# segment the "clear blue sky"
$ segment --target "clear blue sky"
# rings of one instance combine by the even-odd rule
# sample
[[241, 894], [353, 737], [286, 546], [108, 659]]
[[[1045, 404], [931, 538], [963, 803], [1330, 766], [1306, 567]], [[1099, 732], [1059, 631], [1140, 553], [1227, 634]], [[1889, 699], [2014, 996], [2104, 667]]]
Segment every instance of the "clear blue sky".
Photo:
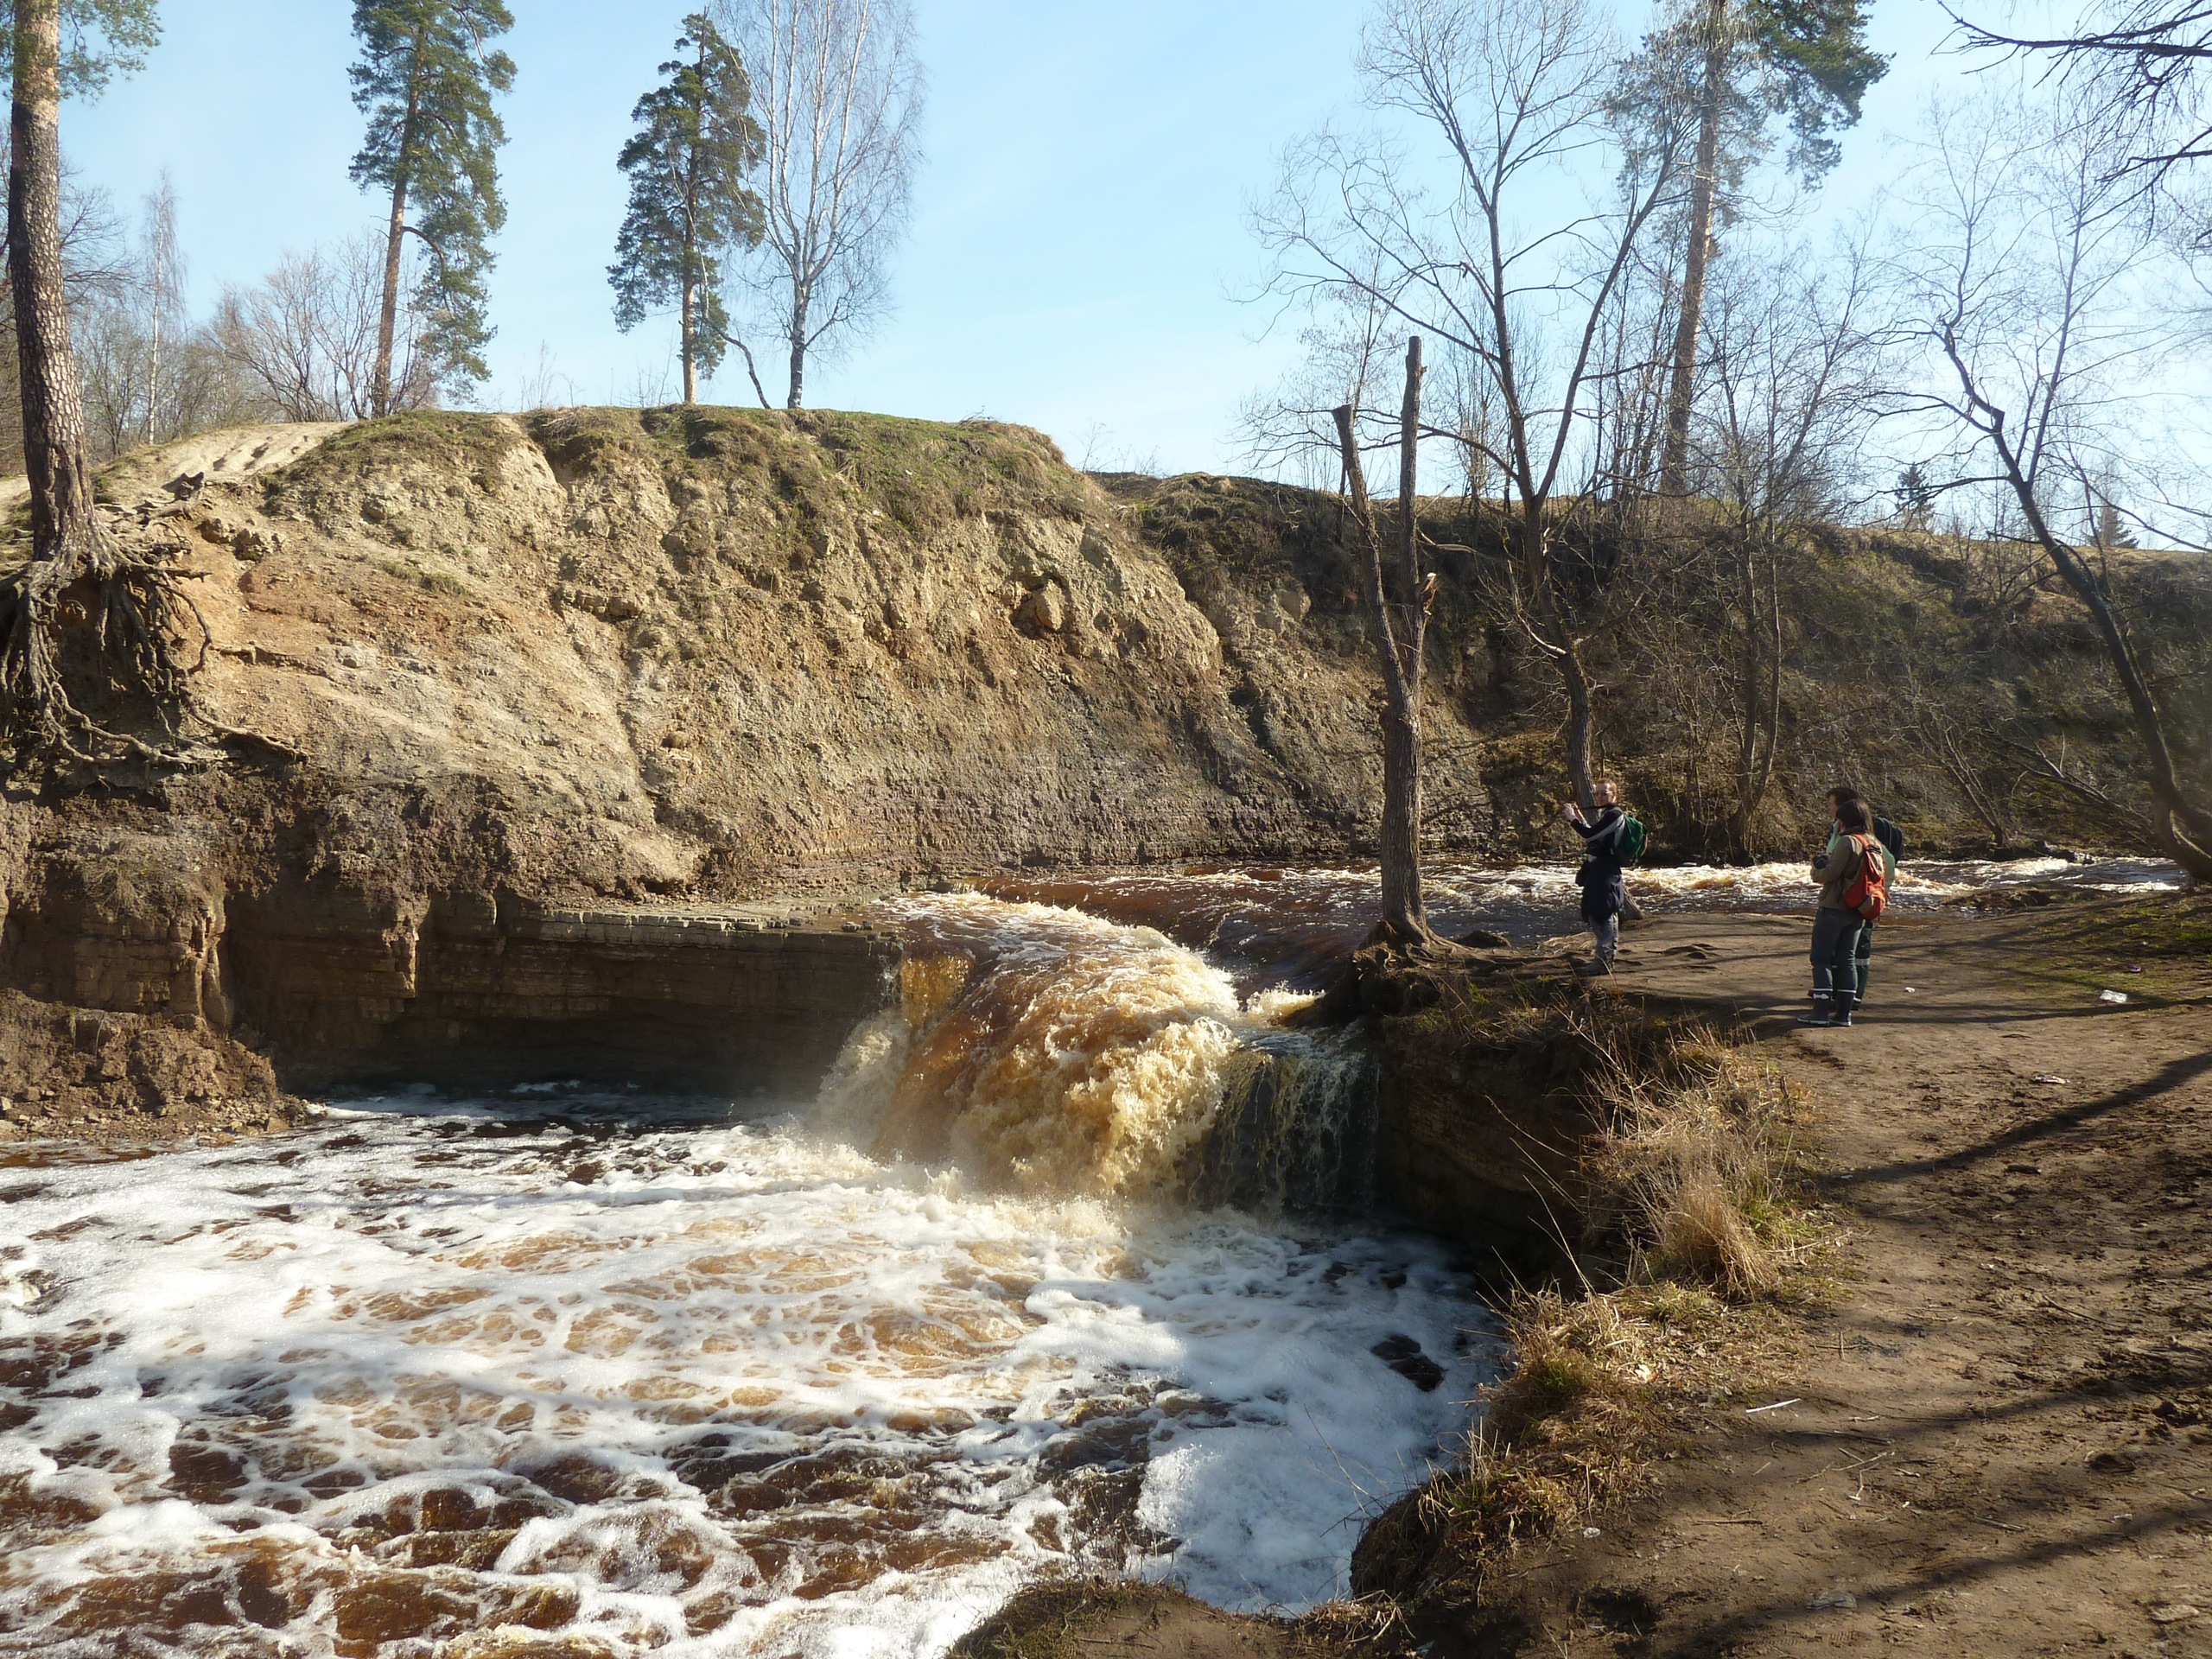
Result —
[[[1041, 427], [1096, 466], [1153, 460], [1169, 469], [1234, 470], [1236, 405], [1281, 372], [1293, 342], [1260, 337], [1264, 315], [1236, 301], [1258, 267], [1244, 204], [1269, 182], [1281, 146], [1351, 101], [1358, 0], [915, 0], [931, 89], [913, 231], [896, 264], [897, 315], [845, 362], [809, 376], [813, 403], [947, 419], [979, 412]], [[265, 271], [282, 253], [367, 229], [378, 210], [345, 176], [360, 129], [347, 92], [350, 7], [340, 0], [164, 0], [165, 39], [142, 76], [65, 113], [64, 143], [86, 182], [106, 188], [127, 211], [170, 168], [197, 303]], [[604, 273], [624, 200], [613, 160], [635, 102], [696, 0], [513, 0], [518, 85], [505, 110], [511, 140], [502, 160], [511, 212], [493, 292], [497, 338], [485, 401], [512, 405], [544, 346], [582, 402], [636, 401], [639, 378], [665, 372], [668, 330], [616, 333]], [[1884, 132], [1909, 130], [1933, 86], [1964, 73], [1959, 60], [1933, 55], [1945, 27], [1932, 0], [1873, 0], [1873, 43], [1898, 59], [1853, 136], [1822, 211], [1864, 200], [1890, 165]], [[741, 370], [728, 369], [709, 391], [720, 402], [749, 399]], [[1623, 0], [1631, 28], [1647, 8]]]

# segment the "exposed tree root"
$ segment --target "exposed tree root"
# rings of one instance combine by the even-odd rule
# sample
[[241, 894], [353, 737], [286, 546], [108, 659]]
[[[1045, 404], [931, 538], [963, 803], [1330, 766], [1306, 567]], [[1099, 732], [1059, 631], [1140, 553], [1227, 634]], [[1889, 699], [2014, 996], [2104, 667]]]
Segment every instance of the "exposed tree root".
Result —
[[[205, 662], [212, 639], [207, 622], [166, 557], [173, 550], [159, 544], [141, 554], [98, 526], [70, 536], [51, 556], [33, 560], [0, 579], [0, 730], [15, 741], [16, 766], [62, 761], [97, 771], [133, 761], [150, 766], [189, 766], [205, 758], [188, 734], [199, 721], [190, 707], [189, 681]], [[160, 729], [153, 734], [121, 729], [107, 707], [144, 713]]]

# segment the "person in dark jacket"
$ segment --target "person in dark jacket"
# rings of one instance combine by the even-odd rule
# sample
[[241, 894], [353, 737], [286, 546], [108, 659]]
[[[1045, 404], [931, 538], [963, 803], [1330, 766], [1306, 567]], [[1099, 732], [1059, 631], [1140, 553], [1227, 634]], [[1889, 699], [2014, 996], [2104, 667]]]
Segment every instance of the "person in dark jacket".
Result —
[[[1872, 813], [1872, 832], [1885, 848], [1888, 860], [1887, 875], [1893, 880], [1898, 866], [1906, 857], [1906, 842], [1902, 830], [1892, 822], [1877, 813]], [[1855, 1000], [1862, 1010], [1866, 1001], [1875, 923], [1862, 920], [1855, 957]], [[1830, 791], [1832, 814], [1839, 822], [1845, 802], [1864, 799], [1856, 790], [1847, 785]]]
[[1857, 946], [1865, 920], [1844, 899], [1859, 874], [1862, 858], [1888, 855], [1878, 846], [1862, 851], [1857, 838], [1871, 835], [1872, 814], [1863, 801], [1854, 798], [1840, 805], [1826, 848], [1811, 860], [1810, 878], [1821, 887], [1811, 950], [1813, 975], [1812, 1008], [1798, 1023], [1812, 1026], [1850, 1027], [1856, 997]]
[[1574, 972], [1587, 976], [1611, 974], [1618, 944], [1620, 915], [1625, 906], [1624, 837], [1628, 815], [1618, 801], [1618, 787], [1609, 780], [1592, 785], [1597, 816], [1586, 818], [1577, 803], [1570, 802], [1563, 809], [1563, 816], [1583, 842], [1586, 856], [1575, 879], [1581, 890], [1580, 915], [1594, 938], [1594, 955], [1589, 962], [1574, 963]]

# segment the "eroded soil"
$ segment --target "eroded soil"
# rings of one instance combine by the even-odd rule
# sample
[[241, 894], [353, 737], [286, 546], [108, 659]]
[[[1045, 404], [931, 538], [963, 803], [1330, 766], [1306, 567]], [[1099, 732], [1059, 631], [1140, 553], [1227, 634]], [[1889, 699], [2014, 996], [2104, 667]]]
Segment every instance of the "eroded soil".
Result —
[[1764, 1410], [1716, 1402], [1648, 1495], [1599, 1531], [1532, 1567], [1557, 1614], [1529, 1650], [1559, 1654], [1807, 1655], [1860, 1650], [1953, 1656], [2212, 1654], [2212, 962], [2192, 940], [2208, 912], [2091, 902], [2012, 915], [1901, 920], [1883, 927], [1871, 1008], [1850, 1031], [1797, 1029], [1804, 924], [1759, 918], [1674, 919], [1637, 931], [1620, 988], [1693, 1000], [1752, 1025], [1766, 1053], [1815, 1093], [1855, 1272], [1829, 1312], [1807, 1320]]

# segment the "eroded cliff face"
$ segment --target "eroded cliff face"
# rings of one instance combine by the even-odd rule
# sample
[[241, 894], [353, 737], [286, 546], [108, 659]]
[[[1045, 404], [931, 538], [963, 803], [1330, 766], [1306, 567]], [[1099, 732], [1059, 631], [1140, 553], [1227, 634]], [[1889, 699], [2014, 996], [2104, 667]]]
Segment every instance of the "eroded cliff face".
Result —
[[[441, 413], [334, 429], [266, 429], [133, 458], [105, 477], [103, 495], [124, 516], [165, 515], [214, 637], [198, 694], [230, 738], [226, 764], [98, 794], [10, 793], [0, 825], [0, 982], [45, 1002], [241, 1033], [307, 1081], [482, 1050], [486, 1035], [673, 1014], [701, 965], [786, 936], [752, 900], [798, 894], [812, 903], [1011, 867], [1342, 856], [1371, 837], [1378, 770], [1372, 671], [1350, 557], [1332, 536], [1192, 584], [1130, 512], [1033, 432], [980, 422], [946, 426], [827, 413], [575, 410], [512, 418]], [[880, 946], [835, 924], [809, 930], [819, 996], [842, 1021], [880, 971]], [[1478, 795], [1473, 745], [1446, 697], [1433, 712], [1439, 797]], [[701, 1039], [693, 1046], [724, 1071], [757, 1058], [761, 1045]], [[1483, 827], [1463, 811], [1439, 826], [1447, 842]], [[714, 996], [683, 1018], [713, 1023]]]

